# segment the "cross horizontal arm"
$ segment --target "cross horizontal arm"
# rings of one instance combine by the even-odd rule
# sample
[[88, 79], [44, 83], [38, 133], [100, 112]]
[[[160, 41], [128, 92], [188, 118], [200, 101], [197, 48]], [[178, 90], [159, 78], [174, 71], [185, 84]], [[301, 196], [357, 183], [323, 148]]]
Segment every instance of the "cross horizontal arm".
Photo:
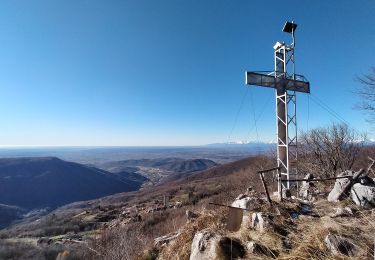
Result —
[[305, 80], [303, 76], [298, 76], [297, 78], [299, 79], [290, 79], [282, 77], [275, 77], [274, 75], [270, 75], [264, 74], [257, 72], [246, 72], [246, 84], [273, 88], [285, 88], [285, 90], [295, 91], [299, 92], [310, 93], [310, 84], [309, 82]]

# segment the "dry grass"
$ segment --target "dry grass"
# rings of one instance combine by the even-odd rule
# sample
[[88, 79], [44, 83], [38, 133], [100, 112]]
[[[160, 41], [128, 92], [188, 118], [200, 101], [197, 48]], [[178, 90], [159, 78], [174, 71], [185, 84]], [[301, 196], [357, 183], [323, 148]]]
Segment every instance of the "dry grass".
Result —
[[178, 259], [182, 260], [189, 259], [191, 250], [191, 244], [195, 234], [198, 231], [208, 228], [214, 232], [219, 234], [223, 229], [225, 221], [225, 212], [222, 208], [214, 211], [210, 210], [204, 210], [200, 213], [200, 217], [193, 221], [194, 222], [189, 222], [181, 229], [181, 233], [179, 237], [162, 250], [159, 256], [159, 259]]
[[[290, 214], [295, 213], [301, 214], [299, 205], [295, 202], [276, 203], [272, 209], [264, 205], [261, 211], [273, 213], [274, 219], [270, 229], [262, 233], [251, 228], [250, 225], [243, 224], [240, 230], [236, 232], [229, 232], [225, 230], [226, 213], [226, 209], [204, 210], [201, 217], [194, 222], [188, 223], [182, 228], [180, 237], [164, 248], [159, 255], [159, 259], [189, 259], [191, 243], [196, 232], [208, 228], [216, 233], [216, 234], [240, 241], [245, 248], [248, 242], [253, 240], [258, 241], [270, 250], [274, 252], [278, 259], [374, 259], [373, 245], [375, 228], [374, 218], [371, 211], [361, 210], [358, 209], [354, 216], [348, 217], [331, 218], [329, 215], [335, 212], [335, 207], [340, 206], [346, 206], [351, 202], [347, 201], [342, 202], [337, 206], [330, 204], [323, 199], [317, 202], [310, 215], [299, 215], [297, 219], [292, 219]], [[350, 257], [343, 255], [333, 255], [325, 244], [324, 239], [329, 233], [338, 235], [346, 238], [347, 240], [355, 245], [357, 257]], [[247, 259], [265, 259], [268, 257], [256, 255], [247, 255]], [[286, 239], [290, 240], [291, 248], [289, 251], [282, 242]], [[251, 212], [245, 214], [251, 222]], [[351, 208], [356, 208], [352, 203]]]

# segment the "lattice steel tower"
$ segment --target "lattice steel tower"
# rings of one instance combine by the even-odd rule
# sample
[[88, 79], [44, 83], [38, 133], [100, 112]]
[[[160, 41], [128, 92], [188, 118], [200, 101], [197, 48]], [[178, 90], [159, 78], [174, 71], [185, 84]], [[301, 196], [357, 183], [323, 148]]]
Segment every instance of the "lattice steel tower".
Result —
[[276, 98], [276, 116], [277, 138], [277, 164], [281, 172], [281, 184], [286, 188], [290, 189], [290, 184], [289, 180], [291, 176], [297, 175], [297, 128], [296, 105], [296, 92], [310, 93], [310, 83], [306, 80], [304, 76], [295, 74], [295, 31], [298, 25], [293, 22], [286, 22], [283, 28], [283, 31], [292, 35], [292, 44], [288, 44], [277, 42], [274, 46], [274, 55], [275, 67], [274, 71], [268, 72], [246, 72], [246, 84], [275, 88]]

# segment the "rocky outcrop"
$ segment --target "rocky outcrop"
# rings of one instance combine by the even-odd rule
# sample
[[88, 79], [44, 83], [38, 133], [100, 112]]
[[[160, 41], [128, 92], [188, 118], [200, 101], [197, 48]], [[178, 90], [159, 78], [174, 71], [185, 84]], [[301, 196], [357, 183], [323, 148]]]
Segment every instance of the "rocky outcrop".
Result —
[[191, 247], [191, 251], [190, 260], [199, 260], [216, 259], [218, 258], [217, 251], [217, 244], [220, 238], [214, 233], [206, 229], [196, 233], [193, 240]]
[[361, 206], [366, 208], [370, 208], [375, 206], [375, 187], [371, 186], [364, 185], [360, 183], [357, 183], [352, 186], [351, 191], [351, 196], [352, 200], [357, 204], [355, 205]]
[[154, 246], [158, 248], [162, 247], [166, 245], [175, 239], [180, 235], [180, 232], [173, 232], [175, 233], [168, 234], [164, 236], [159, 237], [154, 239]]
[[[341, 179], [337, 179], [333, 188], [329, 194], [328, 197], [328, 201], [331, 202], [338, 202], [340, 198], [340, 197], [344, 191], [345, 187], [350, 183], [350, 179], [348, 178], [343, 178]], [[351, 171], [346, 171], [344, 172], [339, 174], [337, 177], [349, 176], [353, 176], [355, 172]]]
[[356, 253], [355, 247], [353, 244], [343, 237], [336, 235], [332, 234], [328, 234], [325, 239], [325, 243], [328, 248], [334, 256], [336, 256], [340, 254], [342, 254], [353, 257]]
[[231, 206], [234, 207], [244, 209], [249, 209], [251, 205], [252, 199], [249, 195], [241, 194], [235, 199]]
[[346, 178], [336, 179], [334, 187], [331, 191], [328, 196], [328, 201], [332, 202], [336, 202], [349, 195], [349, 190], [352, 200], [358, 205], [367, 208], [375, 207], [375, 184], [374, 180], [367, 176], [369, 172], [374, 163], [375, 162], [371, 159], [372, 163], [366, 172], [362, 169], [357, 172], [350, 171], [346, 171], [338, 175], [338, 177], [351, 176], [351, 178]]
[[241, 259], [245, 257], [246, 253], [246, 249], [241, 243], [241, 241], [235, 238], [225, 237], [221, 237], [207, 229], [205, 229], [195, 234], [191, 247], [191, 251], [190, 260], [197, 260], [220, 259]]
[[247, 192], [245, 194], [241, 194], [235, 199], [231, 205], [233, 207], [248, 210], [256, 211], [260, 209], [263, 204], [267, 203], [267, 198], [264, 196], [255, 192], [250, 188], [249, 188]]

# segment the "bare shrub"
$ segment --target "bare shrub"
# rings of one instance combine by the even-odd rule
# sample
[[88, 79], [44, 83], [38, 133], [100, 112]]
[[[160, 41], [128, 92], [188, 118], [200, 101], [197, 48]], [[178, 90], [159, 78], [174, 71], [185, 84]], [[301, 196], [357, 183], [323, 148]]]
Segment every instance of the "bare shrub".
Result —
[[186, 208], [181, 208], [179, 209], [174, 209], [163, 211], [155, 212], [150, 215], [145, 217], [140, 229], [146, 236], [154, 238], [170, 233], [175, 232], [186, 222], [186, 218], [185, 213]]
[[[357, 169], [362, 168], [368, 169], [367, 168], [369, 165], [369, 157], [371, 158], [375, 158], [375, 145], [365, 145], [361, 150], [355, 163], [353, 167], [353, 168]], [[370, 171], [370, 176], [375, 177], [375, 175], [373, 171]]]
[[117, 260], [118, 259], [153, 259], [157, 253], [152, 250], [154, 241], [154, 238], [170, 233], [175, 232], [186, 222], [185, 209], [177, 209], [173, 210], [159, 211], [144, 217], [143, 221], [138, 223], [129, 224], [123, 227], [107, 228], [102, 231], [98, 239], [95, 240], [91, 246], [94, 258]]
[[371, 73], [358, 78], [358, 80], [361, 84], [361, 86], [357, 89], [357, 93], [360, 97], [361, 98], [361, 102], [356, 107], [362, 110], [363, 110], [369, 114], [369, 121], [371, 122], [375, 122], [375, 67], [373, 67]]
[[326, 128], [317, 128], [303, 134], [300, 140], [299, 159], [299, 169], [305, 173], [312, 173], [317, 176], [326, 177], [333, 177], [337, 175], [337, 173], [352, 169], [363, 143], [359, 142], [360, 136], [357, 134], [345, 124], [334, 124]]
[[138, 225], [129, 225], [129, 226], [118, 228], [110, 228], [103, 230], [99, 239], [94, 242], [93, 249], [97, 256], [95, 257], [105, 260], [114, 260], [135, 259], [141, 256], [144, 250], [150, 246], [150, 239], [144, 235]]
[[68, 249], [69, 253], [68, 260], [89, 259], [94, 259], [88, 255], [87, 250], [83, 244], [69, 245], [69, 248], [64, 245], [60, 244], [53, 244], [41, 247], [40, 246], [36, 246], [29, 242], [25, 242], [14, 239], [8, 240], [0, 240], [0, 259], [34, 259], [55, 260], [58, 254]]
[[36, 247], [26, 243], [18, 242], [12, 242], [4, 241], [0, 240], [0, 259], [43, 259], [43, 256], [41, 252]]

